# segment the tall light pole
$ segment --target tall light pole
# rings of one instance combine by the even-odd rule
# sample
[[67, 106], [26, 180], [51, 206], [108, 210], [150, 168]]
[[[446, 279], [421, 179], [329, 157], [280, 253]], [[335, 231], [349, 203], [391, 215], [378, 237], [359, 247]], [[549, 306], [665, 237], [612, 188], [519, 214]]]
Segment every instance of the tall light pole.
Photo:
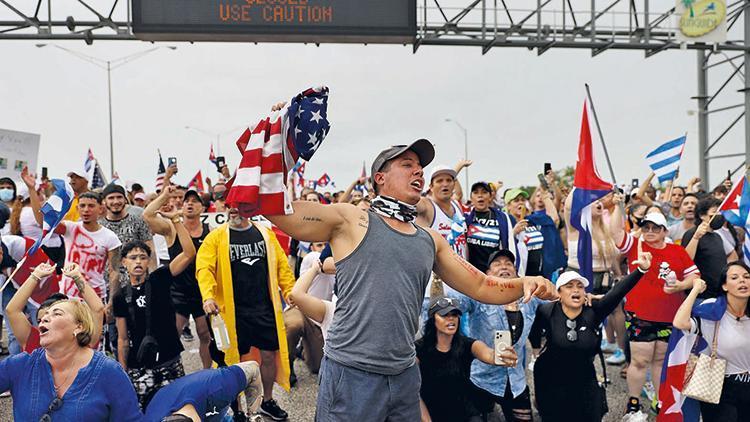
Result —
[[109, 143], [111, 170], [111, 176], [114, 177], [115, 169], [114, 159], [113, 136], [112, 96], [111, 83], [111, 71], [128, 63], [160, 49], [167, 48], [171, 50], [176, 50], [177, 46], [160, 46], [152, 48], [126, 56], [111, 60], [105, 60], [72, 50], [66, 48], [55, 44], [35, 44], [35, 47], [42, 48], [49, 45], [61, 50], [102, 69], [106, 70], [107, 74], [108, 107], [109, 127]]
[[[445, 118], [445, 122], [451, 122], [455, 124], [462, 130], [464, 137], [464, 143], [465, 155], [464, 159], [469, 160], [468, 145], [468, 134], [467, 129], [463, 126], [457, 121], [453, 119], [449, 118]], [[467, 166], [464, 171], [465, 171], [465, 184], [463, 189], [465, 193], [469, 187], [469, 169]]]

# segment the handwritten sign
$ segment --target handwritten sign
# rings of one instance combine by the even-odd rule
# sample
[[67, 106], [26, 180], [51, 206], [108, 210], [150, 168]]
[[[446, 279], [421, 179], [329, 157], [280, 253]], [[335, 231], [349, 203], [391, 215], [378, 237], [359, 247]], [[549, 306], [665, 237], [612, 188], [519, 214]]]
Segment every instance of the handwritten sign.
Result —
[[0, 177], [9, 177], [16, 180], [20, 180], [20, 173], [24, 166], [28, 166], [32, 173], [37, 173], [38, 154], [40, 142], [40, 135], [30, 133], [0, 129]]

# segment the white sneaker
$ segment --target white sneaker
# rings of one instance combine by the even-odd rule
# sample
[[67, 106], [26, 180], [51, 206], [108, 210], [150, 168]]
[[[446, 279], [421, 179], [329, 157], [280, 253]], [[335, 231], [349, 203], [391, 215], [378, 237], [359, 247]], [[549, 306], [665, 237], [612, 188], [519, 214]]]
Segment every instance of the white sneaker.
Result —
[[602, 339], [601, 345], [601, 349], [603, 353], [608, 354], [614, 353], [619, 349], [617, 344], [615, 343], [609, 343], [606, 339]]
[[648, 415], [639, 410], [640, 411], [634, 412], [632, 412], [625, 414], [621, 420], [623, 422], [648, 422]]
[[10, 397], [11, 394], [9, 390], [7, 391], [3, 391], [5, 392], [0, 393], [0, 398]]
[[610, 365], [619, 365], [623, 364], [626, 360], [624, 352], [621, 349], [617, 348], [613, 354], [609, 357], [606, 359], [606, 363]]

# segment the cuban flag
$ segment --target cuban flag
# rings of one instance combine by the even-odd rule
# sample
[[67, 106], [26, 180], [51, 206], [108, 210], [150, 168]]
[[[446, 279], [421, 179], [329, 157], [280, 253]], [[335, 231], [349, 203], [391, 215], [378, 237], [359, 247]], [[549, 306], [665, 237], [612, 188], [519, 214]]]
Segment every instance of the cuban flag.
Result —
[[748, 184], [747, 177], [745, 174], [734, 186], [721, 205], [720, 204], [719, 210], [727, 221], [731, 224], [737, 227], [742, 227], [745, 233], [745, 238], [743, 246], [743, 257], [746, 264], [750, 265], [750, 223], [748, 219], [750, 216], [750, 187]]
[[[658, 395], [661, 409], [656, 422], [698, 422], [700, 418], [700, 409], [699, 402], [695, 400], [682, 395], [687, 362], [693, 350], [698, 353], [707, 353], [710, 345], [699, 335], [673, 328], [669, 341], [661, 377], [661, 382]], [[722, 296], [718, 298], [708, 299], [694, 306], [692, 312], [692, 316], [707, 320], [716, 321], [720, 320], [726, 309], [726, 298]]]
[[215, 155], [214, 153], [213, 146], [211, 143], [210, 147], [209, 160], [212, 164], [216, 165], [217, 164], [217, 160]]
[[325, 172], [317, 181], [317, 186], [321, 187], [325, 187], [329, 184], [331, 183], [331, 179], [329, 175]]
[[60, 179], [52, 179], [50, 182], [56, 191], [50, 196], [41, 208], [41, 212], [43, 217], [43, 236], [37, 239], [34, 243], [28, 250], [26, 256], [33, 256], [44, 240], [46, 240], [54, 231], [57, 226], [64, 218], [71, 206], [74, 196], [74, 191], [68, 183]]
[[[586, 103], [584, 105], [577, 161], [573, 185], [571, 212], [571, 225], [578, 230], [579, 235], [577, 249], [579, 272], [582, 276], [591, 281], [593, 276], [592, 231], [592, 208], [595, 202], [611, 192], [613, 188], [612, 184], [604, 181], [599, 176], [594, 163], [593, 148]], [[589, 283], [588, 292], [593, 288], [593, 283]]]
[[660, 183], [664, 183], [676, 179], [679, 168], [680, 161], [686, 141], [686, 135], [665, 143], [651, 152], [646, 156], [646, 160], [649, 166], [657, 177]]

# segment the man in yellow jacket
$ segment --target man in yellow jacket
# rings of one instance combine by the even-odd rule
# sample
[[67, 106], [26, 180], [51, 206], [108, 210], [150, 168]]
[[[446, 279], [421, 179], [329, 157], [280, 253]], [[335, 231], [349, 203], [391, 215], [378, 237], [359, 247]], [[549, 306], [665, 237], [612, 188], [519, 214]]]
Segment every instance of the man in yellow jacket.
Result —
[[259, 360], [265, 395], [259, 411], [275, 420], [286, 420], [288, 415], [272, 398], [274, 380], [285, 389], [289, 391], [289, 362], [286, 335], [283, 319], [280, 293], [287, 298], [294, 284], [294, 278], [284, 252], [272, 230], [252, 222], [240, 215], [237, 208], [229, 209], [229, 222], [210, 232], [203, 241], [196, 258], [196, 273], [203, 301], [204, 310], [209, 315], [221, 314], [226, 325], [230, 341], [229, 349], [225, 351], [225, 361], [227, 365], [250, 360]]

